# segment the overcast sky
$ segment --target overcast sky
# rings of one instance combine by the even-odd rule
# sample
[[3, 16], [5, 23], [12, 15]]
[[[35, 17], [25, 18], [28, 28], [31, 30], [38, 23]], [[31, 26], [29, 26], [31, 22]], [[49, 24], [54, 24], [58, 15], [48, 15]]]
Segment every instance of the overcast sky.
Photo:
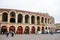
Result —
[[6, 8], [15, 9], [24, 10], [37, 12], [48, 13], [49, 13], [49, 15], [53, 16], [55, 19], [55, 23], [60, 23], [60, 0], [0, 0], [0, 8]]

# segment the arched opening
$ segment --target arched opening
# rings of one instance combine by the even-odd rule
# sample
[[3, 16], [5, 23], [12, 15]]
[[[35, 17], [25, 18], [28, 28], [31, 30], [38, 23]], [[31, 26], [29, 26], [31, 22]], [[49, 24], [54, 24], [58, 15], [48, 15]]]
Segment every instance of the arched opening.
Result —
[[37, 31], [40, 31], [40, 27], [37, 27]]
[[45, 29], [47, 30], [47, 26]]
[[45, 18], [45, 23], [47, 23], [47, 18]]
[[44, 33], [44, 27], [42, 27], [42, 33]]
[[15, 19], [16, 17], [15, 12], [11, 12], [10, 15], [11, 19], [10, 17], [10, 22], [13, 23], [15, 23]]
[[31, 16], [31, 23], [34, 24], [35, 24], [35, 16]]
[[40, 24], [40, 18], [41, 17], [37, 16], [37, 24]]
[[29, 15], [25, 15], [25, 23], [29, 23]]
[[10, 32], [14, 32], [15, 34], [15, 26], [10, 26], [9, 31]]
[[48, 20], [48, 25], [49, 23], [49, 18]]
[[34, 34], [35, 34], [35, 27], [33, 26], [31, 30], [31, 33]]
[[17, 29], [17, 33], [19, 34], [23, 34], [23, 30], [22, 26], [19, 26]]
[[3, 22], [7, 22], [8, 20], [8, 15], [5, 11], [2, 15], [2, 20]]
[[10, 15], [10, 17], [15, 17], [15, 15], [16, 17], [15, 12], [11, 12]]
[[24, 33], [27, 34], [29, 34], [29, 27], [27, 26], [26, 25]]
[[15, 23], [15, 18], [10, 18], [10, 22], [12, 23]]
[[23, 15], [21, 14], [19, 14], [18, 17], [18, 23], [22, 23], [23, 19]]
[[6, 26], [2, 26], [1, 31], [2, 34], [6, 34], [7, 32], [7, 27]]
[[41, 21], [41, 23], [44, 23], [44, 18], [42, 16]]

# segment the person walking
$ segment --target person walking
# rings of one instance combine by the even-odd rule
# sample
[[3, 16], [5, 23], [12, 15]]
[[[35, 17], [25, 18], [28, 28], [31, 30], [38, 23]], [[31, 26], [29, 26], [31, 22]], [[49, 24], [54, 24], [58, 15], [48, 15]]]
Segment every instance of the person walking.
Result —
[[52, 35], [53, 33], [51, 30], [50, 34]]
[[14, 32], [12, 32], [11, 34], [12, 38], [14, 36]]
[[8, 31], [7, 34], [7, 38], [9, 34], [9, 33]]

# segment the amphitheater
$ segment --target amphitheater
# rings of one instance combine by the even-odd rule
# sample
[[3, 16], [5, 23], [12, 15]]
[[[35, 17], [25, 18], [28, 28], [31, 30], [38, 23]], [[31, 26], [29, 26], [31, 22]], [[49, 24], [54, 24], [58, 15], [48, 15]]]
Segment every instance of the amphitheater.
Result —
[[54, 23], [54, 17], [51, 16], [46, 13], [34, 12], [22, 10], [8, 9], [0, 9], [0, 32], [4, 34], [8, 31], [8, 32], [12, 32], [16, 33], [17, 32], [19, 34], [35, 34], [36, 31], [41, 31], [43, 34], [44, 30], [50, 30], [50, 32], [53, 28], [54, 30], [54, 25], [55, 21]]

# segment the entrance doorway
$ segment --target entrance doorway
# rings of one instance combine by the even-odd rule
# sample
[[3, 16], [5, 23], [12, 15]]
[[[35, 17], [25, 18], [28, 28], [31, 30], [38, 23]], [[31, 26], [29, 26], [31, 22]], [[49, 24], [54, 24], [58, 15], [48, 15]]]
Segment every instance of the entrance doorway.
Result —
[[37, 31], [40, 31], [40, 27], [37, 27]]
[[13, 32], [15, 33], [15, 26], [10, 26], [9, 31], [10, 33]]
[[29, 27], [27, 26], [26, 25], [24, 33], [27, 34], [29, 34]]
[[7, 32], [7, 27], [6, 26], [2, 26], [1, 30], [1, 34], [6, 34]]
[[35, 27], [33, 26], [31, 30], [31, 33], [34, 34], [35, 34]]
[[44, 27], [42, 27], [42, 33], [44, 33]]
[[23, 34], [23, 30], [22, 26], [19, 26], [17, 30], [18, 35], [19, 34]]

